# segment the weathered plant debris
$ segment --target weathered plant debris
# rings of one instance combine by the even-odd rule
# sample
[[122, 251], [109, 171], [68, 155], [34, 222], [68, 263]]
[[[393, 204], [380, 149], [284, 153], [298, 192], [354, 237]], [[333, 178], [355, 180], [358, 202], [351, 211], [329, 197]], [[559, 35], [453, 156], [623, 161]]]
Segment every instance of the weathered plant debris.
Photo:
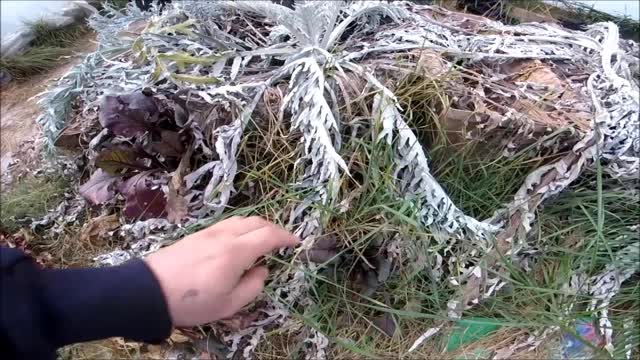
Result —
[[118, 217], [115, 213], [110, 215], [103, 215], [92, 218], [83, 226], [79, 233], [79, 241], [83, 243], [94, 243], [103, 241], [109, 237], [112, 233], [116, 231], [119, 226]]
[[[583, 31], [570, 31], [553, 24], [527, 24], [509, 26], [480, 17], [451, 12], [438, 7], [401, 2], [302, 2], [292, 9], [267, 2], [184, 1], [151, 16], [131, 8], [125, 13], [114, 11], [108, 16], [93, 15], [89, 22], [98, 32], [99, 47], [40, 101], [46, 111], [40, 120], [51, 143], [63, 127], [71, 100], [80, 99], [87, 111], [99, 109], [99, 123], [103, 130], [91, 141], [87, 154], [95, 170], [79, 191], [92, 205], [117, 204], [129, 223], [120, 229], [131, 241], [124, 249], [98, 257], [102, 264], [115, 264], [153, 251], [171, 241], [168, 231], [221, 216], [234, 193], [238, 148], [249, 121], [261, 122], [261, 110], [270, 94], [281, 93], [278, 118], [299, 138], [296, 187], [306, 192], [285, 220], [304, 241], [294, 262], [296, 269], [275, 274], [275, 295], [260, 309], [261, 315], [244, 328], [223, 336], [232, 351], [249, 357], [268, 327], [286, 323], [289, 306], [310, 304], [307, 290], [320, 263], [333, 259], [335, 247], [324, 244], [323, 229], [327, 220], [323, 208], [348, 207], [350, 197], [339, 189], [351, 173], [340, 151], [356, 137], [343, 131], [347, 119], [359, 115], [370, 129], [381, 129], [376, 140], [394, 153], [396, 195], [412, 204], [415, 222], [434, 233], [439, 248], [420, 264], [461, 289], [444, 310], [452, 318], [459, 318], [464, 310], [504, 287], [498, 258], [509, 255], [515, 262], [528, 247], [526, 235], [535, 219], [535, 211], [544, 200], [562, 191], [598, 158], [608, 175], [629, 183], [639, 171], [638, 43], [620, 40], [614, 23], [598, 23]], [[413, 129], [407, 124], [392, 85], [408, 73], [439, 80], [451, 100], [443, 116], [449, 129], [466, 141], [486, 139], [494, 151], [508, 157], [528, 147], [538, 154], [562, 154], [531, 173], [513, 199], [490, 219], [476, 219], [461, 212], [431, 173], [427, 155]], [[315, 329], [306, 329], [307, 358], [324, 358], [328, 339]], [[606, 324], [607, 301], [618, 289], [605, 277], [591, 282], [598, 290], [601, 324]], [[412, 259], [415, 240], [397, 238], [385, 249], [392, 258]], [[123, 27], [145, 20], [147, 25], [140, 33], [120, 32]], [[437, 326], [416, 340], [412, 350], [441, 329]], [[625, 273], [638, 270], [623, 262], [614, 271]], [[353, 98], [365, 99], [364, 111], [353, 104]], [[464, 250], [453, 253], [454, 245]]]
[[384, 313], [384, 314], [378, 317], [373, 320], [373, 324], [387, 336], [391, 337], [395, 334], [397, 325], [392, 315], [388, 313]]

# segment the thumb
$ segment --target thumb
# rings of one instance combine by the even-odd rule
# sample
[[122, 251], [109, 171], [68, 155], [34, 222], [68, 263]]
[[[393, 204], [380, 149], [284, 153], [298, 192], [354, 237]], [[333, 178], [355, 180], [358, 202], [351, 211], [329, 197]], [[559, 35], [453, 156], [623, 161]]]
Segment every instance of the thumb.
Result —
[[243, 307], [252, 301], [259, 295], [260, 295], [264, 287], [264, 283], [268, 275], [268, 269], [263, 266], [256, 266], [245, 272], [245, 273], [241, 278], [237, 285], [230, 294], [230, 305], [227, 316], [231, 316], [241, 309]]

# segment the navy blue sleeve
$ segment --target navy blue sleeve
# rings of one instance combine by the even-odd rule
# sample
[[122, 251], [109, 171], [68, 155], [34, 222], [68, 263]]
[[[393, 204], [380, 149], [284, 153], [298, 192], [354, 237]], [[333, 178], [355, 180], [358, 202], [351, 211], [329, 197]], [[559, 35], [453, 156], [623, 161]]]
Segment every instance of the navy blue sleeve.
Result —
[[3, 358], [54, 358], [56, 348], [69, 344], [117, 336], [144, 342], [158, 342], [169, 336], [172, 326], [164, 296], [155, 276], [142, 260], [135, 260], [119, 266], [99, 268], [53, 270], [42, 269], [28, 257], [16, 249], [0, 248], [0, 352]]

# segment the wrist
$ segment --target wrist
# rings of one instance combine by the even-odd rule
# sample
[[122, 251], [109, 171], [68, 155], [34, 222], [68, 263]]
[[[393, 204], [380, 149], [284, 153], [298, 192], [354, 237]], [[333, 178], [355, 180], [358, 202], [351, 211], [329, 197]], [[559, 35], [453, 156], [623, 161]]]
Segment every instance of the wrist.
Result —
[[42, 281], [49, 299], [55, 299], [50, 304], [49, 314], [62, 330], [56, 332], [65, 335], [59, 339], [60, 345], [116, 336], [120, 336], [140, 341], [152, 342], [161, 340], [169, 335], [172, 327], [165, 298], [155, 276], [142, 260], [134, 260], [119, 266], [99, 268], [54, 270], [46, 270]]

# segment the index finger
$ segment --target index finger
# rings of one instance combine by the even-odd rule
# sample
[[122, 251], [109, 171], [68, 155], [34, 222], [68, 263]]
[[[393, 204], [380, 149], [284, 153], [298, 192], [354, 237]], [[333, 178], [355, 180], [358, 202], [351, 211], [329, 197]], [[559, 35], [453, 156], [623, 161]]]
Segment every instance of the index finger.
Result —
[[284, 247], [293, 247], [300, 244], [300, 240], [296, 236], [277, 225], [271, 223], [264, 226], [244, 234], [236, 239], [238, 248], [240, 249], [240, 260], [245, 267], [251, 266], [261, 256], [268, 254], [277, 249]]

